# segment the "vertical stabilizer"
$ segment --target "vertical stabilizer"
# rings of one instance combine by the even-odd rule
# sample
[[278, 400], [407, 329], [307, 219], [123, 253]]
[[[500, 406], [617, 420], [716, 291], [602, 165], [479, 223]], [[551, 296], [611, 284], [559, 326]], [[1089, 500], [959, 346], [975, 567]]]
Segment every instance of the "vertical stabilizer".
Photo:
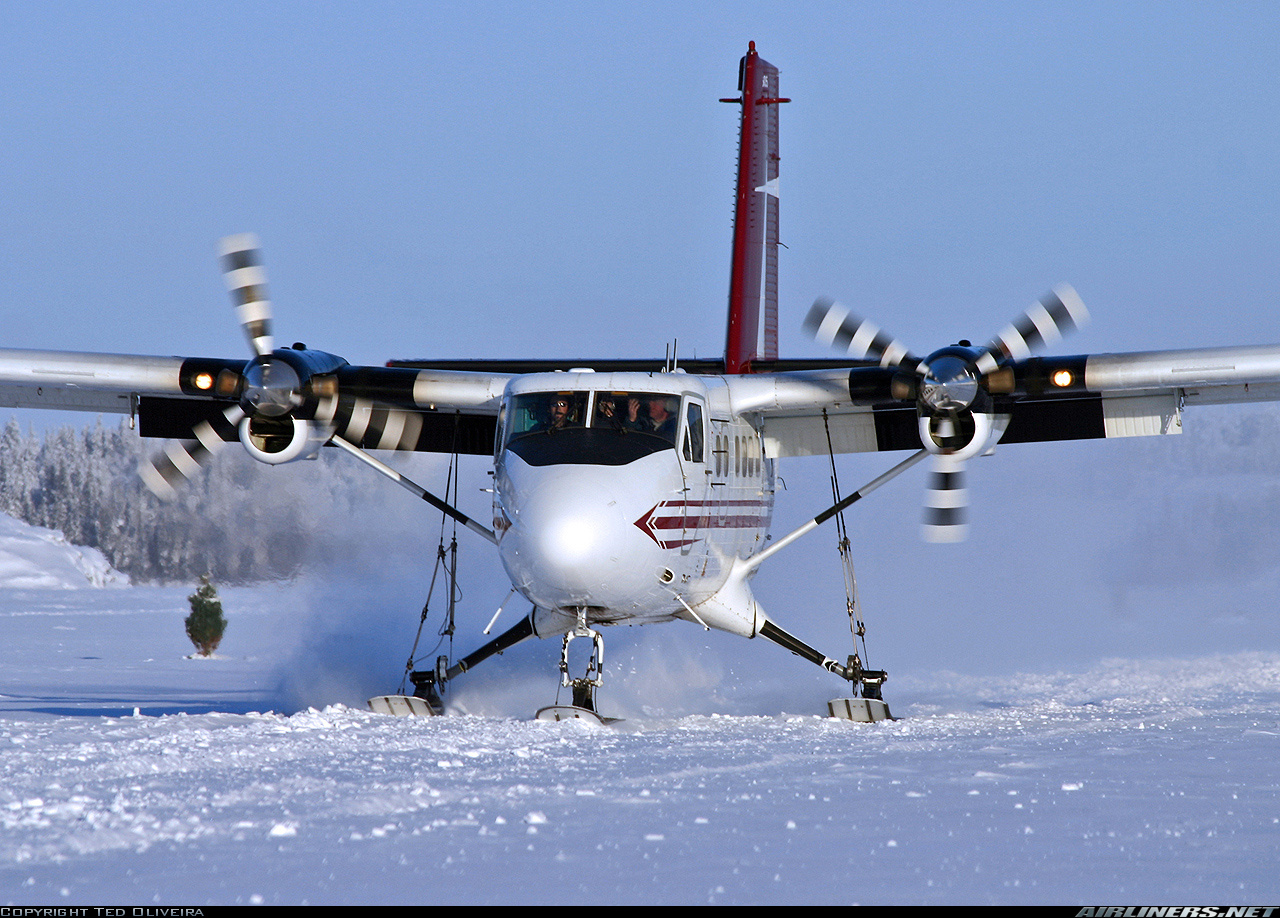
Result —
[[789, 100], [778, 97], [778, 69], [758, 56], [752, 41], [740, 64], [739, 82], [740, 98], [720, 100], [742, 105], [739, 159], [736, 194], [725, 370], [729, 374], [750, 373], [753, 360], [778, 358], [777, 279], [778, 211], [778, 105]]

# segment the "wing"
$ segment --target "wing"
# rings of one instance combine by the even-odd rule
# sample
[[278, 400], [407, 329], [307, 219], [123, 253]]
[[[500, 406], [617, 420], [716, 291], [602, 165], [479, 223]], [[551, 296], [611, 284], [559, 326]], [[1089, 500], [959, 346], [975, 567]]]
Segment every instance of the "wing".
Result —
[[[1010, 419], [999, 439], [1002, 443], [1181, 434], [1183, 407], [1280, 400], [1280, 345], [1222, 348], [1034, 358], [1004, 361], [998, 370], [982, 378], [994, 412]], [[912, 389], [910, 375], [896, 369], [864, 364], [843, 369], [766, 374], [731, 379], [730, 384], [735, 411], [757, 416], [769, 456], [778, 457], [827, 454], [829, 447], [839, 453], [921, 448], [918, 396]]]
[[386, 449], [487, 454], [492, 451], [499, 402], [509, 376], [499, 373], [353, 366], [338, 356], [299, 345], [275, 349], [266, 273], [256, 235], [241, 234], [223, 238], [219, 247], [224, 280], [253, 357], [247, 360], [94, 354], [53, 351], [0, 350], [0, 406], [126, 413], [139, 422], [141, 435], [178, 439], [140, 470], [150, 489], [165, 497], [226, 442], [238, 440], [254, 459], [275, 465], [310, 456], [328, 443], [352, 449]]
[[509, 374], [355, 366], [323, 352], [279, 349], [254, 361], [0, 349], [0, 406], [127, 414], [137, 419], [142, 436], [190, 439], [203, 422], [209, 422], [222, 440], [236, 439], [237, 426], [217, 420], [248, 398], [247, 369], [274, 362], [294, 367], [296, 387], [288, 393], [289, 409], [280, 416], [318, 424], [363, 447], [480, 454], [491, 453], [499, 404]]

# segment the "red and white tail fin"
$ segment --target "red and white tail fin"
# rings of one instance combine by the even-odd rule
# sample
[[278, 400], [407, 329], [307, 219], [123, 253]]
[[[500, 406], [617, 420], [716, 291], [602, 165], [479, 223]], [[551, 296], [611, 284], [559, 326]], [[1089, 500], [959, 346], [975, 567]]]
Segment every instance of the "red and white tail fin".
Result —
[[740, 98], [720, 100], [741, 103], [742, 110], [725, 365], [726, 374], [750, 373], [754, 361], [778, 359], [777, 277], [778, 215], [778, 104], [789, 100], [778, 97], [778, 69], [759, 57], [752, 41], [746, 56], [741, 59], [739, 79]]

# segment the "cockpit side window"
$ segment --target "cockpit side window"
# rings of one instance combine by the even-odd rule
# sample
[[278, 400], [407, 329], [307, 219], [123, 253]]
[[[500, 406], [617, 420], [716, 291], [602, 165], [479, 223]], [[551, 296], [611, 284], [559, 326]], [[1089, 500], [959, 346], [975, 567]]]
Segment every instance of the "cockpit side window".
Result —
[[701, 405], [691, 400], [687, 403], [686, 414], [686, 426], [683, 447], [684, 459], [700, 463], [704, 461], [704, 431]]

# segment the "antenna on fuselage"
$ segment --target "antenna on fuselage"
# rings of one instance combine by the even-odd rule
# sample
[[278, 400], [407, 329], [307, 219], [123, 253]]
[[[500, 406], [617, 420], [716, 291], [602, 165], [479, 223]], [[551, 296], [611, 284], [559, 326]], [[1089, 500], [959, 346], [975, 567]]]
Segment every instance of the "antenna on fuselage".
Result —
[[678, 362], [677, 354], [678, 342], [678, 338], [667, 345], [664, 354], [664, 373], [670, 373], [675, 372]]

